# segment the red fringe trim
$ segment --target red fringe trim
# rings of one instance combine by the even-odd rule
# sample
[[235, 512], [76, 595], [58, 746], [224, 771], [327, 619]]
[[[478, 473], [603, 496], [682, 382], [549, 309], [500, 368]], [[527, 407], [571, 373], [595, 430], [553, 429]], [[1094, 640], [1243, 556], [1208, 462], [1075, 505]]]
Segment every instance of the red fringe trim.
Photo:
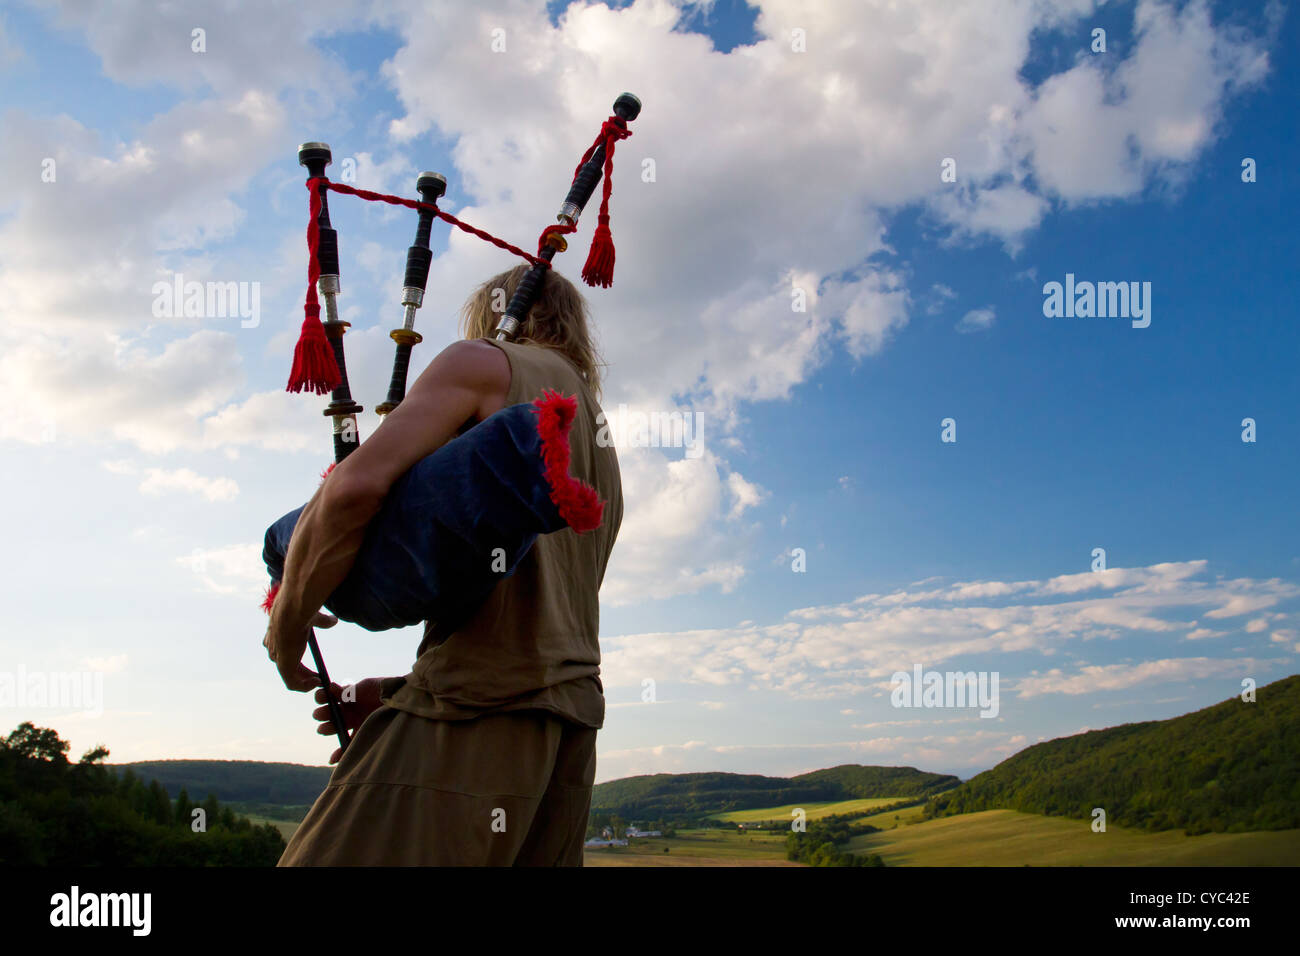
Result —
[[274, 582], [267, 588], [264, 600], [260, 606], [269, 616], [273, 607], [276, 598], [281, 588], [281, 582]]
[[550, 487], [550, 498], [567, 524], [576, 532], [582, 533], [601, 527], [604, 503], [591, 485], [569, 474], [570, 458], [569, 432], [577, 410], [577, 396], [565, 396], [555, 390], [544, 390], [542, 397], [534, 401], [533, 406], [539, 417], [538, 427], [546, 479]]

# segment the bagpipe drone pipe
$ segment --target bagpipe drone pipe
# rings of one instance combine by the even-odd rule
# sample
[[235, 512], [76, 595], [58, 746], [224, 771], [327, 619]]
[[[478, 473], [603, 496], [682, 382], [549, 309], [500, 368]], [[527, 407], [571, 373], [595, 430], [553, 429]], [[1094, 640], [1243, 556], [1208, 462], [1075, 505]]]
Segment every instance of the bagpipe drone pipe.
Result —
[[[433, 621], [459, 623], [480, 606], [499, 582], [512, 574], [538, 537], [568, 527], [580, 533], [599, 527], [604, 507], [594, 488], [569, 474], [569, 437], [578, 398], [548, 391], [534, 402], [506, 407], [456, 436], [399, 477], [369, 525], [350, 574], [324, 604], [336, 617], [375, 631]], [[529, 315], [555, 254], [563, 250], [596, 186], [604, 180], [598, 223], [582, 274], [587, 285], [609, 287], [615, 259], [609, 224], [613, 150], [642, 107], [635, 95], [623, 93], [577, 167], [555, 223], [542, 230], [536, 256], [461, 221], [436, 206], [445, 189], [445, 178], [427, 171], [417, 177], [418, 201], [366, 191], [327, 180], [324, 169], [333, 159], [328, 145], [312, 141], [299, 147], [299, 163], [309, 171], [308, 282], [304, 319], [287, 390], [332, 394], [324, 414], [332, 419], [336, 465], [360, 445], [356, 416], [364, 409], [352, 399], [342, 344], [349, 323], [339, 320], [336, 300], [341, 291], [337, 232], [329, 221], [328, 190], [419, 210], [419, 226], [408, 254], [402, 294], [404, 325], [390, 333], [397, 347], [388, 397], [375, 411], [384, 416], [403, 401], [412, 348], [422, 340], [413, 328], [416, 310], [422, 305], [432, 255], [429, 245], [431, 224], [436, 217], [529, 261], [532, 266], [519, 282], [496, 329], [496, 339], [509, 341]], [[272, 580], [263, 608], [270, 612], [283, 577], [290, 540], [303, 507], [281, 517], [266, 531], [263, 557]], [[347, 747], [348, 734], [313, 632], [307, 640], [341, 746]]]

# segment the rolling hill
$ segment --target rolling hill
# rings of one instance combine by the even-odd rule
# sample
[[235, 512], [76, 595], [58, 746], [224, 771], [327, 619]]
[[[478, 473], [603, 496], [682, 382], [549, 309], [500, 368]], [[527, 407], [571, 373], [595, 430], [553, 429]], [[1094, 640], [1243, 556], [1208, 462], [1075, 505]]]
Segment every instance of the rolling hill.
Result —
[[914, 768], [841, 765], [788, 778], [726, 773], [653, 774], [619, 779], [596, 785], [592, 798], [592, 813], [617, 813], [629, 819], [666, 819], [700, 817], [728, 811], [780, 806], [800, 802], [831, 802], [863, 798], [922, 798], [959, 785], [960, 780], [954, 776], [922, 772]]
[[120, 773], [130, 769], [143, 779], [156, 779], [173, 799], [183, 787], [193, 799], [200, 799], [210, 793], [225, 802], [288, 805], [311, 805], [324, 789], [332, 772], [330, 768], [286, 763], [209, 760], [160, 760], [111, 765], [110, 769]]
[[933, 801], [925, 809], [930, 818], [997, 809], [1088, 819], [1097, 807], [1105, 809], [1107, 823], [1149, 830], [1185, 828], [1189, 834], [1300, 828], [1300, 674], [1259, 688], [1253, 704], [1236, 698], [1169, 720], [1128, 724], [1052, 740], [1027, 748]]

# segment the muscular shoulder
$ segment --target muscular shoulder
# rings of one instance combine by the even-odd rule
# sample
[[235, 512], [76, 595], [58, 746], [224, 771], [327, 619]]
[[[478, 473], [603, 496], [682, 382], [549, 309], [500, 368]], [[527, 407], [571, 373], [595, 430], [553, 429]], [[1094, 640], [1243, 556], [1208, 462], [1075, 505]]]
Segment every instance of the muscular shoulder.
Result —
[[438, 361], [443, 362], [451, 377], [467, 385], [482, 383], [503, 386], [502, 391], [509, 389], [510, 365], [505, 353], [485, 339], [456, 341], [448, 346], [438, 357]]
[[435, 359], [431, 367], [436, 366], [436, 378], [446, 384], [472, 392], [479, 400], [479, 418], [485, 417], [503, 406], [511, 385], [511, 366], [504, 352], [485, 340], [460, 340], [446, 347]]

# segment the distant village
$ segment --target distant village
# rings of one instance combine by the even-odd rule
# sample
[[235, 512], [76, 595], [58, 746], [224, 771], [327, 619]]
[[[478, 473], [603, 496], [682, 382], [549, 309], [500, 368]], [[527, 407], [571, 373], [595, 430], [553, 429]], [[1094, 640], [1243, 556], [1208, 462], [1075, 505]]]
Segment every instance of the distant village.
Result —
[[627, 826], [624, 830], [624, 838], [618, 838], [616, 832], [611, 827], [607, 826], [602, 829], [600, 837], [595, 837], [587, 840], [584, 844], [585, 848], [617, 847], [628, 846], [631, 839], [662, 836], [662, 832], [658, 830], [642, 830], [634, 826]]

